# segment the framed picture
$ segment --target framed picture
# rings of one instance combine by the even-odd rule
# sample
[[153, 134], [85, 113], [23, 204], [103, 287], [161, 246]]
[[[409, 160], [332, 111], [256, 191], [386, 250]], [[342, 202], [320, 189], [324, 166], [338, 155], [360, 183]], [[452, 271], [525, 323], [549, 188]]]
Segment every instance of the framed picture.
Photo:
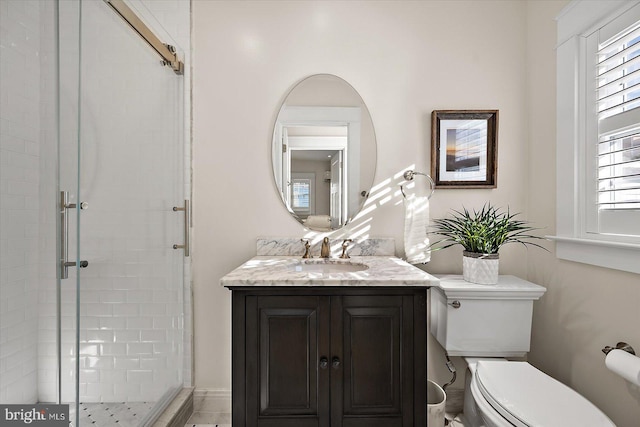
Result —
[[432, 114], [432, 132], [431, 173], [436, 187], [445, 188], [497, 188], [497, 164], [498, 110], [434, 110]]

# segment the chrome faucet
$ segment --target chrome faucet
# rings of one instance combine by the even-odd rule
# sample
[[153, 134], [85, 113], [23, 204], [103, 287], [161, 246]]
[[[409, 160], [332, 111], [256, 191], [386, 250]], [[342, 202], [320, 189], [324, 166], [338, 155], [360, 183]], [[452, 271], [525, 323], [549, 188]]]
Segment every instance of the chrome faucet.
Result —
[[323, 240], [322, 244], [320, 257], [323, 258], [329, 258], [330, 256], [330, 249], [329, 238], [325, 237]]

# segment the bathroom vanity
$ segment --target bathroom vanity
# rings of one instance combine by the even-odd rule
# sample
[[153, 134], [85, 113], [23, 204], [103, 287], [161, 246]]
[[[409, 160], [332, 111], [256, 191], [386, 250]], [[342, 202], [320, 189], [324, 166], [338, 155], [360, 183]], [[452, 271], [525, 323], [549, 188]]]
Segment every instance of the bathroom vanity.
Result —
[[307, 427], [364, 426], [371, 427], [418, 426], [426, 424], [426, 289], [438, 283], [437, 279], [397, 258], [388, 256], [354, 257], [350, 260], [322, 259], [303, 260], [298, 257], [257, 256], [221, 279], [221, 284], [232, 291], [233, 317], [233, 380], [233, 425], [246, 426]]

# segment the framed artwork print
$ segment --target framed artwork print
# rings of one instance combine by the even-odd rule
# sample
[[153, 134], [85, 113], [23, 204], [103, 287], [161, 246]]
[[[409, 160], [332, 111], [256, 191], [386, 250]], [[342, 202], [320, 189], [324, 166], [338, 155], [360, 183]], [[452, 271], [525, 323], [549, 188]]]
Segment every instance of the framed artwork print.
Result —
[[434, 110], [432, 116], [431, 175], [434, 180], [436, 188], [497, 188], [497, 164], [498, 110]]

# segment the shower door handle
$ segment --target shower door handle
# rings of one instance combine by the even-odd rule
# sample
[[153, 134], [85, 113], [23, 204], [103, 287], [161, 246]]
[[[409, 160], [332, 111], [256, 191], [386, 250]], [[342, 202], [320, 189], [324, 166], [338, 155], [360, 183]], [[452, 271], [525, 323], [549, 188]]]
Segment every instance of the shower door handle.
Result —
[[189, 238], [190, 220], [190, 200], [184, 200], [184, 207], [173, 207], [173, 211], [184, 211], [184, 245], [174, 244], [172, 249], [184, 249], [184, 256], [189, 258], [190, 252], [190, 242]]
[[[60, 279], [68, 279], [68, 267], [76, 266], [76, 261], [68, 261], [68, 242], [69, 222], [68, 209], [74, 209], [78, 206], [74, 203], [69, 203], [69, 195], [68, 191], [61, 191], [60, 194], [59, 206], [60, 218]], [[80, 261], [80, 268], [84, 268], [88, 266], [88, 261], [82, 260], [84, 261]], [[83, 201], [80, 205], [80, 209], [87, 209], [88, 205]]]

